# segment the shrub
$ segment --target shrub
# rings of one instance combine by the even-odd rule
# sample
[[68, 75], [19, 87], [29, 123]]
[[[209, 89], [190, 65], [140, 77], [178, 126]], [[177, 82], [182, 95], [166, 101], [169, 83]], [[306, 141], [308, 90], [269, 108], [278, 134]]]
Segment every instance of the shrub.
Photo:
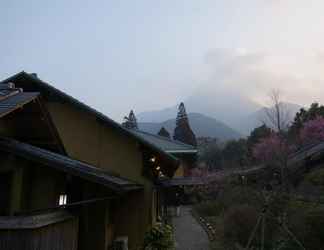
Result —
[[[288, 226], [298, 239], [304, 245], [307, 250], [313, 250], [324, 249], [324, 237], [323, 239], [324, 232], [324, 208], [311, 203], [297, 202], [291, 202], [289, 206], [289, 210], [288, 215], [289, 215]], [[292, 241], [291, 240], [285, 249], [294, 249], [293, 246], [297, 244]]]
[[224, 208], [222, 204], [220, 202], [216, 201], [209, 201], [207, 202], [201, 203], [195, 206], [195, 208], [199, 215], [204, 217], [215, 216], [216, 216], [222, 213]]
[[308, 174], [304, 179], [305, 182], [308, 182], [312, 184], [312, 185], [319, 186], [324, 186], [324, 169], [317, 169]]
[[146, 233], [144, 239], [144, 245], [143, 250], [173, 250], [174, 246], [173, 231], [171, 226], [160, 223], [158, 223], [147, 232]]
[[238, 243], [242, 246], [246, 245], [249, 237], [257, 221], [258, 211], [253, 207], [244, 203], [243, 205], [238, 205], [230, 209], [225, 213], [224, 218], [224, 235], [226, 242]]

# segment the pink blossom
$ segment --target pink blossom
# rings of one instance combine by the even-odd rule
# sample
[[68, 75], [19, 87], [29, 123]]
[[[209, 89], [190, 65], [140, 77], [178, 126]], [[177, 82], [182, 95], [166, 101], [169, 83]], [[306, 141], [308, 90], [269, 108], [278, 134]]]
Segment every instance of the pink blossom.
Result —
[[304, 145], [305, 144], [312, 143], [316, 143], [322, 141], [324, 141], [324, 118], [319, 116], [314, 119], [309, 121], [304, 124], [303, 128], [300, 133], [300, 137]]
[[292, 147], [289, 147], [285, 141], [280, 136], [273, 132], [270, 136], [267, 137], [262, 139], [254, 146], [253, 151], [253, 156], [258, 160], [265, 162], [280, 159], [287, 155], [292, 149]]

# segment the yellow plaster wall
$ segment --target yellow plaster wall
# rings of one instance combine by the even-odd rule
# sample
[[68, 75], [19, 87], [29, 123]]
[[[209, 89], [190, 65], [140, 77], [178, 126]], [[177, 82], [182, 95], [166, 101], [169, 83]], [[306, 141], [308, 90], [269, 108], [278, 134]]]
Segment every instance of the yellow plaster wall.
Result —
[[79, 109], [70, 104], [52, 103], [47, 103], [47, 107], [51, 115], [53, 121], [58, 131], [66, 150], [70, 157], [87, 162], [113, 173], [129, 179], [141, 184], [145, 187], [143, 191], [127, 194], [119, 201], [118, 206], [114, 208], [115, 218], [118, 218], [115, 230], [116, 236], [125, 235], [129, 235], [129, 241], [130, 249], [141, 243], [145, 232], [152, 224], [153, 220], [152, 215], [152, 182], [148, 179], [142, 176], [142, 171], [143, 163], [142, 154], [137, 141], [122, 134], [114, 128], [108, 126], [97, 120], [95, 116]]
[[176, 171], [174, 175], [175, 179], [177, 177], [184, 177], [184, 168], [183, 164], [180, 164], [180, 165]]

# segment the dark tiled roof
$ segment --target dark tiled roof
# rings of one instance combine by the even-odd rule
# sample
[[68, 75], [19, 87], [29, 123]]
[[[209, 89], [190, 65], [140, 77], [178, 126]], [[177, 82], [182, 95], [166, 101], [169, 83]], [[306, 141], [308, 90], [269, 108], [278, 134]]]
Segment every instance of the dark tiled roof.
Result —
[[39, 93], [35, 92], [21, 92], [8, 96], [8, 95], [12, 91], [6, 90], [5, 90], [7, 98], [2, 96], [4, 95], [3, 91], [0, 91], [0, 97], [1, 95], [0, 104], [0, 117], [2, 117], [11, 112], [19, 108], [32, 101], [38, 97]]
[[137, 136], [143, 138], [143, 140], [147, 141], [152, 144], [164, 151], [170, 153], [197, 153], [197, 149], [191, 145], [185, 144], [179, 141], [173, 140], [166, 137], [164, 137], [157, 135], [152, 134], [138, 130], [129, 130]]
[[43, 149], [24, 143], [12, 139], [6, 138], [0, 138], [0, 150], [12, 153], [23, 158], [29, 159], [54, 168], [56, 169], [70, 174], [108, 187], [116, 191], [120, 191], [120, 192], [132, 190], [141, 189], [142, 186], [129, 180], [111, 175], [107, 172], [101, 169], [95, 167], [89, 164], [72, 159], [68, 157]]
[[97, 119], [102, 121], [112, 127], [118, 130], [127, 136], [130, 136], [134, 138], [138, 141], [158, 152], [164, 156], [173, 163], [174, 166], [178, 167], [179, 162], [177, 158], [170, 154], [153, 144], [146, 140], [142, 137], [130, 132], [130, 131], [100, 112], [85, 104], [71, 96], [58, 89], [54, 87], [48, 83], [43, 81], [37, 77], [31, 74], [30, 74], [23, 71], [17, 74], [2, 81], [1, 83], [15, 82], [18, 79], [26, 79], [35, 83], [39, 86], [43, 88], [68, 102], [78, 106], [79, 108], [91, 113], [95, 115]]

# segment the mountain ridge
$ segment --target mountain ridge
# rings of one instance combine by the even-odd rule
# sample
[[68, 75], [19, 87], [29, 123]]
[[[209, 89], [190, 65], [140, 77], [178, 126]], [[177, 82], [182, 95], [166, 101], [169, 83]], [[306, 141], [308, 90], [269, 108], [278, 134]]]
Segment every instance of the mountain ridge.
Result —
[[[196, 112], [192, 112], [188, 114], [189, 123], [192, 129], [196, 136], [197, 137], [212, 137], [217, 138], [222, 141], [241, 138], [243, 136], [238, 132], [224, 123], [206, 115]], [[139, 129], [153, 134], [157, 134], [162, 127], [168, 130], [168, 131], [172, 137], [176, 123], [175, 118], [171, 119], [168, 119], [162, 122], [143, 122], [139, 121], [138, 123]]]

